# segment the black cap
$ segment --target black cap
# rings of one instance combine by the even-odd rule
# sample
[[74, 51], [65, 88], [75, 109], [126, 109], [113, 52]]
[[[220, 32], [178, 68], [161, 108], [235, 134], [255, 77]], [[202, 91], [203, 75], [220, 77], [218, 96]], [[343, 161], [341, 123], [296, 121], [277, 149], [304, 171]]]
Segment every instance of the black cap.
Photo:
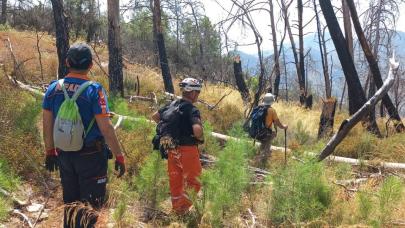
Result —
[[84, 70], [88, 69], [92, 62], [92, 54], [90, 48], [87, 44], [83, 43], [77, 43], [72, 45], [69, 49], [67, 53], [67, 60], [71, 68], [80, 70]]

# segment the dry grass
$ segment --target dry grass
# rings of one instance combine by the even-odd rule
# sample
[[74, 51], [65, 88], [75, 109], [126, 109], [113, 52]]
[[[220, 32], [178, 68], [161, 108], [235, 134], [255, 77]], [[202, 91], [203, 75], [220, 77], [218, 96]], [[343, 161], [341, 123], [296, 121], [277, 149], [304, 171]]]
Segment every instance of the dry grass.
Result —
[[[35, 101], [31, 95], [12, 86], [4, 80], [3, 73], [0, 69], [0, 106], [2, 110], [0, 117], [1, 134], [0, 139], [0, 153], [8, 157], [11, 164], [21, 175], [28, 175], [35, 172], [35, 168], [25, 154], [39, 163], [43, 161], [41, 139], [38, 129], [22, 128], [29, 131], [18, 132], [17, 118], [19, 114], [26, 113], [28, 108], [27, 103], [40, 104], [40, 101]], [[338, 155], [385, 161], [400, 162], [405, 162], [405, 134], [392, 135], [388, 138], [378, 139], [368, 133], [360, 126], [356, 126], [334, 153]], [[201, 111], [203, 120], [208, 121], [212, 124], [215, 131], [226, 132], [237, 122], [243, 119], [244, 107], [239, 93], [232, 88], [208, 84], [203, 87], [200, 98], [214, 105], [222, 96], [232, 91], [219, 105], [215, 111], [210, 111], [203, 105], [197, 104]], [[288, 136], [289, 147], [297, 149], [307, 146], [314, 146], [317, 134], [321, 108], [316, 104], [313, 110], [305, 110], [293, 103], [278, 102], [273, 105], [277, 112], [281, 122], [289, 125]], [[129, 173], [136, 175], [140, 165], [144, 162], [145, 154], [151, 152], [150, 137], [154, 128], [139, 124], [118, 130], [118, 136], [126, 151]], [[323, 219], [331, 226], [340, 226], [344, 227], [355, 225], [362, 227], [364, 223], [358, 219], [358, 205], [355, 194], [348, 192], [341, 187], [335, 186], [332, 206], [326, 213]], [[35, 44], [36, 40], [34, 32], [17, 32], [12, 30], [7, 32], [0, 32], [0, 38], [10, 37], [18, 61], [34, 58], [24, 63], [24, 70], [27, 80], [34, 83], [40, 83], [39, 66]], [[126, 63], [125, 76], [133, 80], [138, 76], [141, 84], [140, 95], [147, 96], [153, 92], [162, 97], [163, 84], [159, 70], [135, 64]], [[267, 224], [267, 205], [264, 199], [270, 198], [271, 192], [271, 186], [264, 186], [250, 191], [243, 199], [243, 205], [247, 208], [251, 208], [261, 224]], [[55, 75], [57, 68], [55, 41], [51, 36], [45, 35], [40, 43], [44, 61], [45, 82], [49, 82]], [[129, 105], [129, 110], [143, 116], [149, 116], [155, 109], [151, 109], [148, 103], [137, 102]], [[0, 45], [0, 61], [6, 64], [9, 74], [13, 69], [10, 55], [4, 45]], [[96, 64], [92, 71], [94, 79], [108, 89], [108, 79]], [[328, 171], [330, 186], [332, 181], [341, 178], [353, 178], [349, 175], [338, 176], [340, 168], [328, 166]], [[403, 219], [405, 215], [405, 199], [403, 199], [393, 213], [393, 219]], [[369, 182], [359, 188], [363, 191], [376, 192], [380, 183]], [[228, 223], [233, 226], [243, 225], [241, 218], [247, 218], [246, 211], [241, 210], [240, 215]], [[347, 114], [343, 112], [337, 112], [335, 120], [334, 132], [338, 129], [343, 119], [347, 118]], [[301, 143], [297, 131], [298, 124], [309, 137], [309, 142]], [[96, 47], [102, 62], [107, 62], [107, 47]], [[114, 179], [109, 185], [110, 190], [116, 191], [120, 181]], [[282, 145], [283, 135], [278, 135], [276, 142]], [[174, 79], [175, 90], [179, 92], [178, 79]], [[384, 131], [384, 121], [379, 119], [379, 124]], [[273, 162], [282, 162], [282, 158], [273, 160]], [[316, 145], [317, 149], [323, 145]], [[108, 67], [103, 67], [106, 72]], [[118, 196], [112, 193], [112, 197]]]

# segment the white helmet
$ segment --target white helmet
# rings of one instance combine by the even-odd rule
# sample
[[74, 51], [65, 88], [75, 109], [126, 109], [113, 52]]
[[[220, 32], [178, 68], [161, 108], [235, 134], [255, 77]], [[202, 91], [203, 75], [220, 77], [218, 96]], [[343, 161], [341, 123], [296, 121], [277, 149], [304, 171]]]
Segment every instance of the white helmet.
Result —
[[179, 84], [180, 89], [183, 91], [191, 92], [192, 91], [200, 91], [202, 87], [201, 82], [199, 80], [192, 78], [184, 78]]
[[272, 104], [275, 100], [275, 99], [274, 95], [270, 93], [266, 93], [263, 99], [263, 103], [261, 104], [271, 106]]

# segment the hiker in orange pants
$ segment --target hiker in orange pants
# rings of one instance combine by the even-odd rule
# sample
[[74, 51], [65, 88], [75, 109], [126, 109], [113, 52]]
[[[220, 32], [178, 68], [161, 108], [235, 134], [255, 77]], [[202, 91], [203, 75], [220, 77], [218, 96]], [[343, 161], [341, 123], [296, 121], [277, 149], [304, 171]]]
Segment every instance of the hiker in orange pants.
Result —
[[168, 169], [170, 185], [170, 190], [172, 199], [172, 203], [173, 209], [177, 212], [181, 214], [187, 211], [192, 204], [186, 193], [187, 191], [192, 190], [199, 192], [201, 185], [197, 178], [200, 176], [202, 168], [199, 159], [199, 152], [197, 146], [178, 146], [177, 149], [171, 150], [168, 155]]
[[185, 78], [179, 85], [182, 92], [182, 98], [166, 105], [152, 115], [152, 119], [158, 124], [157, 129], [157, 134], [154, 139], [154, 142], [159, 142], [157, 147], [162, 148], [161, 153], [163, 158], [168, 158], [168, 171], [171, 196], [173, 210], [178, 214], [183, 214], [188, 212], [192, 204], [191, 200], [188, 198], [187, 193], [189, 190], [193, 190], [197, 193], [200, 189], [201, 185], [198, 179], [201, 173], [201, 166], [199, 158], [198, 144], [203, 143], [203, 129], [199, 110], [193, 105], [197, 100], [202, 86], [200, 81], [192, 78]]

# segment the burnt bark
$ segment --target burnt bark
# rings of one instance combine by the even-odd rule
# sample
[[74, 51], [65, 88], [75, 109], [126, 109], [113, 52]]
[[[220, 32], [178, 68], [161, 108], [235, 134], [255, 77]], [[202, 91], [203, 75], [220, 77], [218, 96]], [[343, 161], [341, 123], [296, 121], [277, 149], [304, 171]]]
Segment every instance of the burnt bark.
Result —
[[7, 0], [2, 0], [1, 11], [0, 24], [6, 24], [7, 22]]
[[119, 12], [119, 0], [108, 0], [108, 39], [109, 61], [109, 66], [108, 70], [109, 78], [109, 84], [110, 92], [118, 96], [118, 94], [122, 97], [124, 97], [123, 76], [123, 71], [122, 48], [120, 35]]
[[162, 28], [161, 21], [161, 17], [160, 0], [154, 0], [153, 15], [156, 29], [158, 52], [159, 50], [159, 57], [162, 74], [165, 90], [167, 92], [175, 94], [174, 93], [174, 89], [170, 72], [166, 51]]
[[[277, 99], [278, 99], [279, 93], [279, 86], [281, 78], [280, 68], [279, 57], [279, 53], [277, 45], [277, 40], [276, 27], [274, 19], [274, 9], [273, 5], [272, 0], [269, 0], [270, 12], [270, 23], [272, 35], [273, 48], [274, 66], [274, 72], [275, 76], [274, 85], [274, 94], [276, 98]], [[270, 83], [271, 85], [271, 80]]]
[[[343, 70], [347, 83], [348, 87], [349, 103], [349, 114], [352, 115], [358, 111], [366, 102], [366, 98], [359, 79], [358, 74], [354, 65], [354, 62], [349, 51], [347, 44], [340, 27], [335, 14], [332, 6], [330, 0], [321, 0], [320, 5], [326, 22], [333, 42], [336, 48], [337, 53], [342, 66]], [[368, 122], [369, 126], [373, 129], [379, 129], [375, 122]], [[376, 132], [372, 132], [378, 135], [381, 135]]]
[[241, 95], [242, 99], [245, 102], [243, 103], [247, 103], [250, 101], [250, 97], [249, 90], [247, 86], [243, 77], [242, 71], [242, 67], [241, 63], [240, 58], [238, 55], [237, 57], [235, 57], [233, 65], [234, 69], [234, 74], [237, 87]]
[[[355, 6], [353, 0], [347, 0], [348, 6], [350, 10], [353, 23], [355, 30], [361, 45], [364, 53], [369, 64], [370, 70], [372, 74], [375, 85], [378, 89], [382, 87], [383, 82], [379, 68], [378, 63], [369, 46], [362, 29], [360, 24]], [[397, 132], [401, 132], [405, 131], [405, 127], [399, 115], [398, 111], [395, 107], [388, 94], [387, 94], [381, 99], [390, 117], [396, 120], [395, 123], [395, 127]], [[372, 87], [372, 85], [369, 86]]]
[[297, 0], [298, 17], [298, 21], [299, 41], [299, 71], [300, 69], [299, 79], [300, 91], [304, 90], [304, 94], [305, 98], [307, 94], [306, 82], [306, 78], [305, 73], [306, 73], [305, 69], [304, 52], [304, 45], [303, 36], [304, 38], [303, 31], [303, 5], [302, 0]]
[[333, 131], [334, 119], [336, 107], [336, 99], [329, 99], [325, 101], [323, 101], [322, 113], [321, 114], [319, 126], [318, 135], [318, 139], [331, 135]]
[[58, 78], [64, 78], [67, 73], [68, 73], [68, 69], [66, 65], [66, 58], [69, 47], [69, 33], [67, 23], [67, 19], [66, 19], [63, 7], [63, 1], [61, 0], [51, 0], [52, 5], [55, 24], [56, 32], [56, 43], [58, 59], [59, 64], [58, 69]]

